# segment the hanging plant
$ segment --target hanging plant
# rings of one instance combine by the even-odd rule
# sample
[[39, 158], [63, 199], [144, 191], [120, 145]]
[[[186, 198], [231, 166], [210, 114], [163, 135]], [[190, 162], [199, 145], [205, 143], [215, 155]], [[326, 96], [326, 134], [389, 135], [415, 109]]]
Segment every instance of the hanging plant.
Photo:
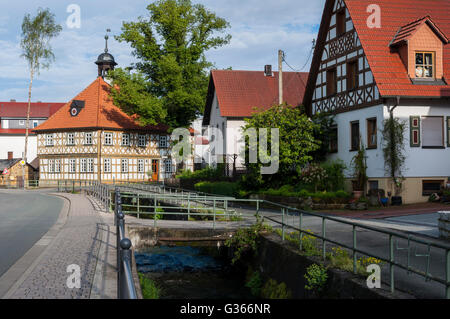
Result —
[[366, 158], [366, 154], [364, 146], [361, 140], [360, 139], [359, 148], [356, 154], [353, 158], [352, 161], [352, 165], [354, 172], [354, 176], [356, 180], [357, 184], [356, 186], [357, 190], [362, 191], [366, 190], [365, 189], [366, 184], [368, 180], [367, 171]]
[[384, 123], [382, 132], [383, 138], [383, 151], [386, 171], [392, 179], [395, 186], [395, 191], [396, 195], [400, 195], [403, 179], [402, 173], [406, 157], [404, 154], [404, 139], [406, 127], [406, 122], [393, 117], [392, 112], [390, 116]]

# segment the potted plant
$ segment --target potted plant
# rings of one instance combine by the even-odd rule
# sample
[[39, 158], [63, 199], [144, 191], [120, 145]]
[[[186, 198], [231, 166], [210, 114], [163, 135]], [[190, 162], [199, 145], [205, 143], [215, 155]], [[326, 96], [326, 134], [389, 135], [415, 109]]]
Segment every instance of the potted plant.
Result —
[[367, 174], [366, 155], [364, 147], [360, 139], [359, 148], [352, 160], [352, 165], [354, 172], [354, 177], [356, 180], [354, 187], [353, 193], [356, 200], [362, 197], [365, 191], [366, 186], [368, 179]]

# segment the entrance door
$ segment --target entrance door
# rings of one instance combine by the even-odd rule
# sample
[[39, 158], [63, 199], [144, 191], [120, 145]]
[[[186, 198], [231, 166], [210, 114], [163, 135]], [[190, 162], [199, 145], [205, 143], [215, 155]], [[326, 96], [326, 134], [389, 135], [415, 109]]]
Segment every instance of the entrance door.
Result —
[[152, 180], [154, 181], [158, 181], [159, 179], [159, 161], [157, 160], [152, 160]]

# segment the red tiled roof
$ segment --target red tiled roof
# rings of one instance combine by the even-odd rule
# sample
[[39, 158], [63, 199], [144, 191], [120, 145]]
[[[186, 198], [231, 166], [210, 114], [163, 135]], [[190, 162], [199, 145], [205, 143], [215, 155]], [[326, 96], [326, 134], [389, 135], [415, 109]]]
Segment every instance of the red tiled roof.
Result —
[[[28, 102], [0, 102], [0, 117], [26, 118], [27, 114]], [[30, 117], [35, 118], [48, 118], [61, 108], [66, 103], [31, 103], [30, 110]]]
[[432, 21], [429, 16], [427, 16], [412, 22], [404, 26], [400, 27], [391, 43], [391, 46], [395, 46], [411, 38], [418, 29], [425, 23], [429, 25], [432, 29], [441, 39], [445, 44], [449, 43], [447, 38]]
[[[450, 85], [420, 85], [412, 83], [398, 53], [391, 51], [389, 45], [396, 35], [400, 27], [405, 26], [427, 15], [447, 38], [450, 34], [450, 0], [378, 0], [374, 2], [381, 7], [381, 28], [368, 28], [367, 19], [370, 14], [367, 13], [367, 8], [374, 0], [344, 0], [347, 6], [372, 71], [381, 96], [440, 97], [450, 97]], [[450, 45], [444, 45], [443, 60], [444, 78], [450, 82]]]
[[[248, 71], [226, 70], [212, 70], [211, 77], [218, 99], [221, 117], [249, 117], [255, 112], [254, 107], [266, 109], [278, 103], [279, 96], [278, 91], [278, 72], [273, 72], [273, 77], [265, 76], [264, 71]], [[308, 73], [300, 72], [283, 72], [283, 95], [284, 99], [289, 105], [296, 106], [300, 105], [302, 102], [306, 84], [308, 77]]]
[[[7, 135], [25, 135], [26, 133], [26, 129], [4, 129], [0, 128], [0, 135], [4, 134]], [[32, 133], [33, 128], [29, 128], [29, 133], [30, 135], [34, 135], [33, 131]]]
[[[110, 93], [111, 86], [99, 77], [71, 101], [65, 105], [45, 122], [34, 129], [36, 131], [43, 131], [67, 129], [89, 128], [123, 129], [132, 130], [146, 130], [165, 131], [169, 128], [164, 125], [141, 127], [136, 120], [122, 111], [121, 109], [114, 105]], [[76, 117], [72, 117], [70, 113], [70, 107], [73, 100], [81, 100], [85, 102], [85, 106]]]

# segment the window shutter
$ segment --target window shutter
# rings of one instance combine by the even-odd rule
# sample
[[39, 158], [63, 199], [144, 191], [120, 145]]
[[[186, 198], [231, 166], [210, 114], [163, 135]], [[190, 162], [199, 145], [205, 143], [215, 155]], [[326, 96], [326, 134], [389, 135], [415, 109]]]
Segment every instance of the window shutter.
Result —
[[447, 119], [446, 123], [448, 124], [446, 126], [447, 130], [447, 146], [450, 147], [450, 116], [447, 116], [446, 120]]
[[420, 136], [420, 117], [418, 116], [411, 116], [410, 119], [410, 146], [413, 147], [420, 147], [421, 143]]

